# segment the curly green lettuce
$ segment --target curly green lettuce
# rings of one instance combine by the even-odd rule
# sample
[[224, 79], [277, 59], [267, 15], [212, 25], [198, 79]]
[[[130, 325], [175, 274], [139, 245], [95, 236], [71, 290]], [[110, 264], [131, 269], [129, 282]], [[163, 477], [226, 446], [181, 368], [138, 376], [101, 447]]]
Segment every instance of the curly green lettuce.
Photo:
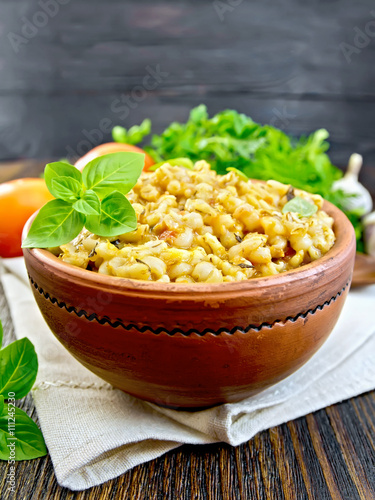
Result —
[[[160, 135], [153, 135], [150, 144], [144, 148], [158, 163], [175, 158], [188, 158], [193, 161], [204, 159], [220, 174], [226, 174], [229, 168], [236, 168], [250, 178], [266, 180], [273, 179], [313, 193], [319, 194], [341, 208], [346, 195], [343, 191], [333, 190], [333, 183], [343, 175], [341, 170], [332, 164], [326, 152], [330, 144], [325, 140], [330, 136], [325, 129], [320, 129], [308, 136], [297, 139], [272, 126], [258, 124], [249, 117], [234, 110], [225, 110], [210, 118], [205, 105], [201, 105], [191, 110], [187, 123], [172, 122]], [[362, 230], [361, 214], [353, 212], [346, 212], [355, 229], [360, 250]], [[115, 127], [113, 137], [116, 142], [126, 142], [128, 132], [120, 127]], [[149, 131], [150, 122], [139, 125], [143, 133]], [[140, 142], [146, 134], [139, 134]]]

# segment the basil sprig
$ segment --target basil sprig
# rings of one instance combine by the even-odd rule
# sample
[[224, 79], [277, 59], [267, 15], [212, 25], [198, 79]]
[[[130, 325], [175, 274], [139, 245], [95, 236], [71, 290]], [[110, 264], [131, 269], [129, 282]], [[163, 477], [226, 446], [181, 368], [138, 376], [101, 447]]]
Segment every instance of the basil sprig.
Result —
[[2, 326], [0, 321], [0, 460], [27, 460], [36, 458], [46, 455], [47, 451], [41, 431], [33, 420], [22, 410], [15, 406], [15, 400], [23, 398], [31, 389], [35, 381], [38, 368], [38, 362], [36, 353], [32, 344], [27, 338], [20, 339], [1, 349], [2, 341]]
[[292, 212], [296, 213], [300, 217], [309, 217], [316, 213], [318, 209], [316, 205], [300, 197], [296, 196], [285, 204], [282, 210], [282, 213]]
[[55, 247], [67, 243], [76, 237], [84, 226], [90, 231], [101, 237], [110, 237], [129, 232], [137, 229], [137, 219], [134, 209], [125, 196], [135, 185], [142, 171], [144, 163], [144, 154], [129, 152], [120, 152], [102, 156], [93, 160], [86, 165], [82, 172], [73, 166], [62, 162], [56, 162], [48, 164], [45, 169], [44, 176], [48, 190], [56, 199], [49, 202], [41, 208], [33, 222], [27, 236], [22, 245], [23, 248], [40, 248]]

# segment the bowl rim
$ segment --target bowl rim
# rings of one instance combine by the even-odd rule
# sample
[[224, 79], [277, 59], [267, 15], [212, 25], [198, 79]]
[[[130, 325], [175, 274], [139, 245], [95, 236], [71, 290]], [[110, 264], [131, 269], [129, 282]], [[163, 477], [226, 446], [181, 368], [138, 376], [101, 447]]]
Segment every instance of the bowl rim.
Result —
[[[165, 283], [150, 281], [145, 281], [100, 274], [73, 265], [62, 261], [46, 249], [38, 248], [23, 248], [24, 256], [30, 255], [51, 271], [69, 276], [71, 279], [94, 286], [101, 286], [106, 289], [129, 291], [144, 293], [150, 292], [166, 296], [170, 294], [174, 298], [179, 295], [196, 295], [212, 294], [217, 295], [239, 292], [245, 292], [255, 289], [262, 289], [274, 286], [286, 286], [301, 280], [305, 280], [336, 264], [336, 258], [342, 254], [343, 258], [351, 249], [351, 245], [355, 244], [355, 235], [353, 226], [344, 213], [337, 207], [325, 199], [322, 210], [326, 211], [334, 220], [333, 228], [336, 238], [334, 245], [325, 255], [314, 261], [298, 268], [275, 275], [260, 277], [242, 281], [206, 284], [202, 283]], [[24, 240], [33, 220], [37, 216], [37, 211], [28, 220], [23, 229], [22, 240]]]

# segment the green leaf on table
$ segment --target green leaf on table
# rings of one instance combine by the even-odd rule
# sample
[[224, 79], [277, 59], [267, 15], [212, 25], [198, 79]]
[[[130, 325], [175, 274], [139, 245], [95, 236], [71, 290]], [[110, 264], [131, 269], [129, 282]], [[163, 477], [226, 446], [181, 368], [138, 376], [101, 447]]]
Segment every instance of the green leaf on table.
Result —
[[66, 201], [74, 202], [81, 196], [83, 188], [82, 183], [72, 177], [62, 176], [61, 177], [52, 178], [51, 187], [51, 193], [57, 198]]
[[101, 203], [101, 212], [100, 216], [87, 216], [85, 226], [87, 229], [98, 236], [109, 237], [117, 236], [134, 230], [137, 228], [137, 219], [135, 211], [131, 204], [123, 194], [116, 191], [104, 198]]
[[311, 216], [316, 213], [318, 209], [315, 204], [304, 199], [300, 197], [296, 196], [285, 204], [282, 210], [282, 213], [293, 212], [297, 213], [301, 217], [307, 217]]
[[47, 164], [44, 171], [44, 177], [48, 190], [55, 196], [53, 190], [52, 181], [60, 177], [68, 177], [74, 179], [82, 186], [82, 175], [80, 171], [75, 167], [71, 165], [61, 161]]
[[62, 200], [52, 200], [42, 207], [38, 213], [32, 224], [28, 234], [22, 245], [23, 248], [45, 248], [58, 246], [69, 242], [77, 236], [83, 227], [85, 222], [85, 216], [75, 210], [70, 203]]
[[95, 191], [99, 198], [103, 198], [115, 191], [125, 194], [129, 192], [135, 185], [142, 171], [144, 164], [144, 154], [129, 152], [119, 152], [110, 154], [94, 159], [85, 166], [82, 173], [84, 185], [87, 189]]
[[81, 198], [73, 203], [73, 208], [77, 211], [83, 214], [88, 215], [100, 215], [101, 209], [100, 200], [97, 194], [92, 190], [87, 190]]
[[36, 378], [38, 367], [38, 362], [36, 353], [33, 345], [28, 338], [23, 338], [13, 342], [4, 348], [0, 350], [0, 394], [7, 400], [10, 392], [15, 393], [14, 399], [21, 399], [31, 390]]
[[[4, 405], [3, 412], [0, 417], [0, 460], [7, 460], [11, 459], [11, 454], [14, 449], [15, 455], [15, 461], [30, 460], [47, 455], [47, 451], [42, 433], [34, 421], [22, 410], [12, 405]], [[12, 414], [14, 419], [14, 429], [9, 427], [9, 418]]]

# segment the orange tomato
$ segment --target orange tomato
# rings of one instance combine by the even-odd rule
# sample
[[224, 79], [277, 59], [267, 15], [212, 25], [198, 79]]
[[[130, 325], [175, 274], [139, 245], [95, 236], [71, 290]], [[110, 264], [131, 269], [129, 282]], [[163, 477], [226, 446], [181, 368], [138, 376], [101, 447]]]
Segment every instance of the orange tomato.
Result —
[[43, 179], [39, 178], [26, 178], [15, 180], [0, 184], [0, 257], [14, 257], [22, 255], [21, 244], [21, 236], [23, 228], [27, 220], [34, 212], [42, 207], [47, 202], [54, 198], [49, 192]]
[[112, 142], [107, 143], [95, 147], [78, 160], [75, 165], [81, 172], [86, 165], [86, 164], [98, 157], [108, 154], [112, 153], [128, 151], [141, 153], [145, 154], [145, 158], [144, 171], [148, 171], [151, 166], [155, 164], [154, 160], [145, 151], [138, 147], [133, 145], [122, 143]]

